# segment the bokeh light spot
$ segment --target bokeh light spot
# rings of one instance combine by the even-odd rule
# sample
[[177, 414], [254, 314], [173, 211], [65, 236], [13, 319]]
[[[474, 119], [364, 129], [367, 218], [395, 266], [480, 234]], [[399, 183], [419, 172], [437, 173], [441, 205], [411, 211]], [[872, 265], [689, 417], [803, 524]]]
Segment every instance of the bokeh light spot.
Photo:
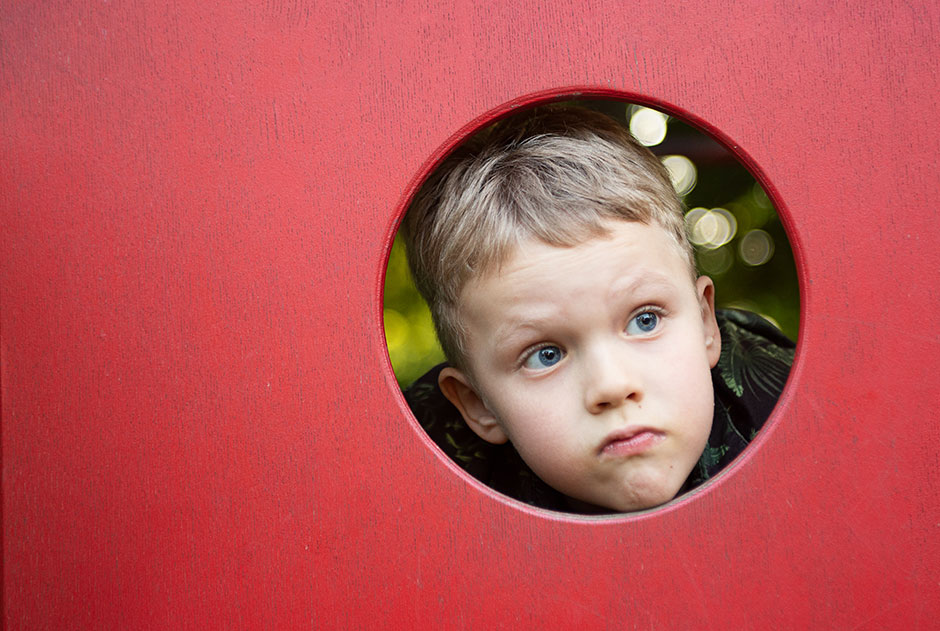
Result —
[[667, 119], [666, 115], [658, 111], [649, 108], [641, 107], [635, 110], [630, 119], [629, 127], [631, 134], [635, 137], [637, 141], [645, 146], [654, 146], [660, 144], [665, 138], [667, 131]]
[[765, 231], [759, 229], [755, 229], [746, 233], [739, 242], [739, 251], [741, 258], [747, 265], [754, 266], [758, 266], [767, 263], [773, 255], [774, 251], [774, 243], [772, 237]]
[[697, 257], [698, 265], [702, 272], [711, 275], [721, 275], [728, 271], [734, 263], [734, 256], [729, 247], [720, 247], [713, 249], [708, 249], [699, 251]]
[[670, 155], [662, 157], [662, 162], [669, 172], [676, 193], [681, 197], [688, 195], [693, 189], [697, 182], [697, 170], [693, 162], [685, 156], [679, 155]]
[[755, 182], [752, 187], [751, 192], [751, 196], [754, 204], [764, 209], [773, 209], [773, 204], [762, 187], [759, 182]]
[[716, 249], [728, 243], [734, 237], [737, 230], [737, 221], [730, 212], [722, 208], [717, 208], [710, 210], [702, 208], [693, 208], [686, 216], [686, 226], [690, 240], [695, 245], [709, 249]]

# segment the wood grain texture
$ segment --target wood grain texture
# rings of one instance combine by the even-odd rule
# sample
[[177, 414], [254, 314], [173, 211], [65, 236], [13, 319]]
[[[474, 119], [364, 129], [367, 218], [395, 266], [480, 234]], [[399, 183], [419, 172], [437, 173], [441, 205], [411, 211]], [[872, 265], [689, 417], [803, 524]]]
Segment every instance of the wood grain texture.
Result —
[[[940, 10], [935, 3], [837, 1], [777, 7], [761, 2], [460, 2], [446, 8], [419, 1], [344, 3], [127, 3], [78, 1], [3, 4], [0, 25], [0, 383], [2, 387], [3, 623], [7, 629], [122, 628], [741, 628], [931, 628], [940, 614], [937, 396], [940, 245], [937, 238], [940, 132], [936, 119]], [[388, 248], [407, 198], [435, 160], [469, 130], [514, 105], [578, 91], [644, 99], [686, 116], [718, 134], [766, 179], [791, 236], [802, 282], [802, 326], [795, 370], [769, 428], [733, 469], [688, 497], [654, 513], [596, 521], [527, 509], [467, 479], [431, 446], [405, 408], [388, 363], [381, 327], [381, 287]]]

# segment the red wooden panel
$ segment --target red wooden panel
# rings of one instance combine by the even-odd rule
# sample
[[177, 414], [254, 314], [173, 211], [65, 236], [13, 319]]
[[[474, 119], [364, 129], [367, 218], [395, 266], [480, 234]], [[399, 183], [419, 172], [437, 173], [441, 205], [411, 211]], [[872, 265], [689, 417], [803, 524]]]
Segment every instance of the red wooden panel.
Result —
[[[71, 628], [517, 627], [750, 628], [930, 628], [940, 612], [938, 583], [937, 394], [940, 245], [937, 237], [940, 135], [935, 118], [940, 11], [935, 4], [830, 2], [783, 8], [760, 2], [465, 2], [435, 10], [421, 2], [343, 3], [113, 3], [5, 3], [0, 22], [0, 253], [0, 383], [2, 387], [3, 618], [6, 629]], [[745, 460], [710, 485], [659, 512], [602, 521], [522, 508], [465, 478], [432, 449], [403, 406], [386, 356], [380, 318], [383, 263], [403, 205], [432, 160], [483, 117], [542, 96], [578, 91], [645, 98], [710, 124], [768, 179], [792, 237], [802, 280], [802, 326], [796, 366], [778, 411]]]

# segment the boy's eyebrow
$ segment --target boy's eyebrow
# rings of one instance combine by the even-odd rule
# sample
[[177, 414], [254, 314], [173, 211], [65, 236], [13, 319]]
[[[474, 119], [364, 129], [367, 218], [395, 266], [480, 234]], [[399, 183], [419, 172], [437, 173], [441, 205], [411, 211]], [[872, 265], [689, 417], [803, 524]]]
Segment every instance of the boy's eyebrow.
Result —
[[528, 317], [523, 320], [510, 319], [497, 327], [493, 334], [493, 338], [497, 347], [503, 351], [507, 352], [513, 349], [507, 347], [516, 345], [530, 336], [535, 337], [541, 334], [545, 327], [553, 320], [552, 316], [546, 315], [535, 317]]
[[610, 289], [610, 295], [617, 296], [633, 293], [642, 287], [663, 289], [668, 290], [673, 290], [675, 286], [674, 278], [658, 271], [653, 271], [640, 275], [628, 277], [625, 282], [617, 282], [613, 283]]
[[[497, 327], [493, 333], [493, 338], [498, 348], [508, 347], [517, 343], [516, 338], [525, 339], [527, 332], [534, 337], [540, 335], [546, 326], [553, 323], [559, 316], [554, 308], [547, 308], [544, 314], [517, 319], [511, 316], [503, 323]], [[642, 288], [649, 288], [657, 290], [673, 291], [676, 287], [671, 276], [654, 271], [641, 275], [629, 277], [625, 283], [614, 283], [610, 290], [609, 298], [616, 298], [634, 293]], [[513, 349], [505, 348], [507, 352]]]

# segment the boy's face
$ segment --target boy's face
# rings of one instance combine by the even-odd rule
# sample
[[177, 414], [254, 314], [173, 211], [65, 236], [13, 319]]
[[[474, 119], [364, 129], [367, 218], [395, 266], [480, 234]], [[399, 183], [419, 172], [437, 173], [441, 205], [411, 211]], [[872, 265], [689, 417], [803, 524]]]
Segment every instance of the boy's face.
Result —
[[665, 230], [657, 226], [624, 221], [610, 221], [610, 234], [566, 249], [526, 240], [498, 272], [469, 282], [461, 294], [459, 315], [467, 333], [467, 362], [474, 379], [451, 367], [440, 374], [441, 388], [478, 435], [495, 444], [509, 440], [532, 470], [551, 486], [576, 501], [619, 511], [639, 510], [662, 504], [675, 496], [703, 452], [710, 431], [714, 406], [710, 370], [719, 359], [720, 339], [714, 313], [713, 285], [705, 276], [693, 282], [678, 247]]

